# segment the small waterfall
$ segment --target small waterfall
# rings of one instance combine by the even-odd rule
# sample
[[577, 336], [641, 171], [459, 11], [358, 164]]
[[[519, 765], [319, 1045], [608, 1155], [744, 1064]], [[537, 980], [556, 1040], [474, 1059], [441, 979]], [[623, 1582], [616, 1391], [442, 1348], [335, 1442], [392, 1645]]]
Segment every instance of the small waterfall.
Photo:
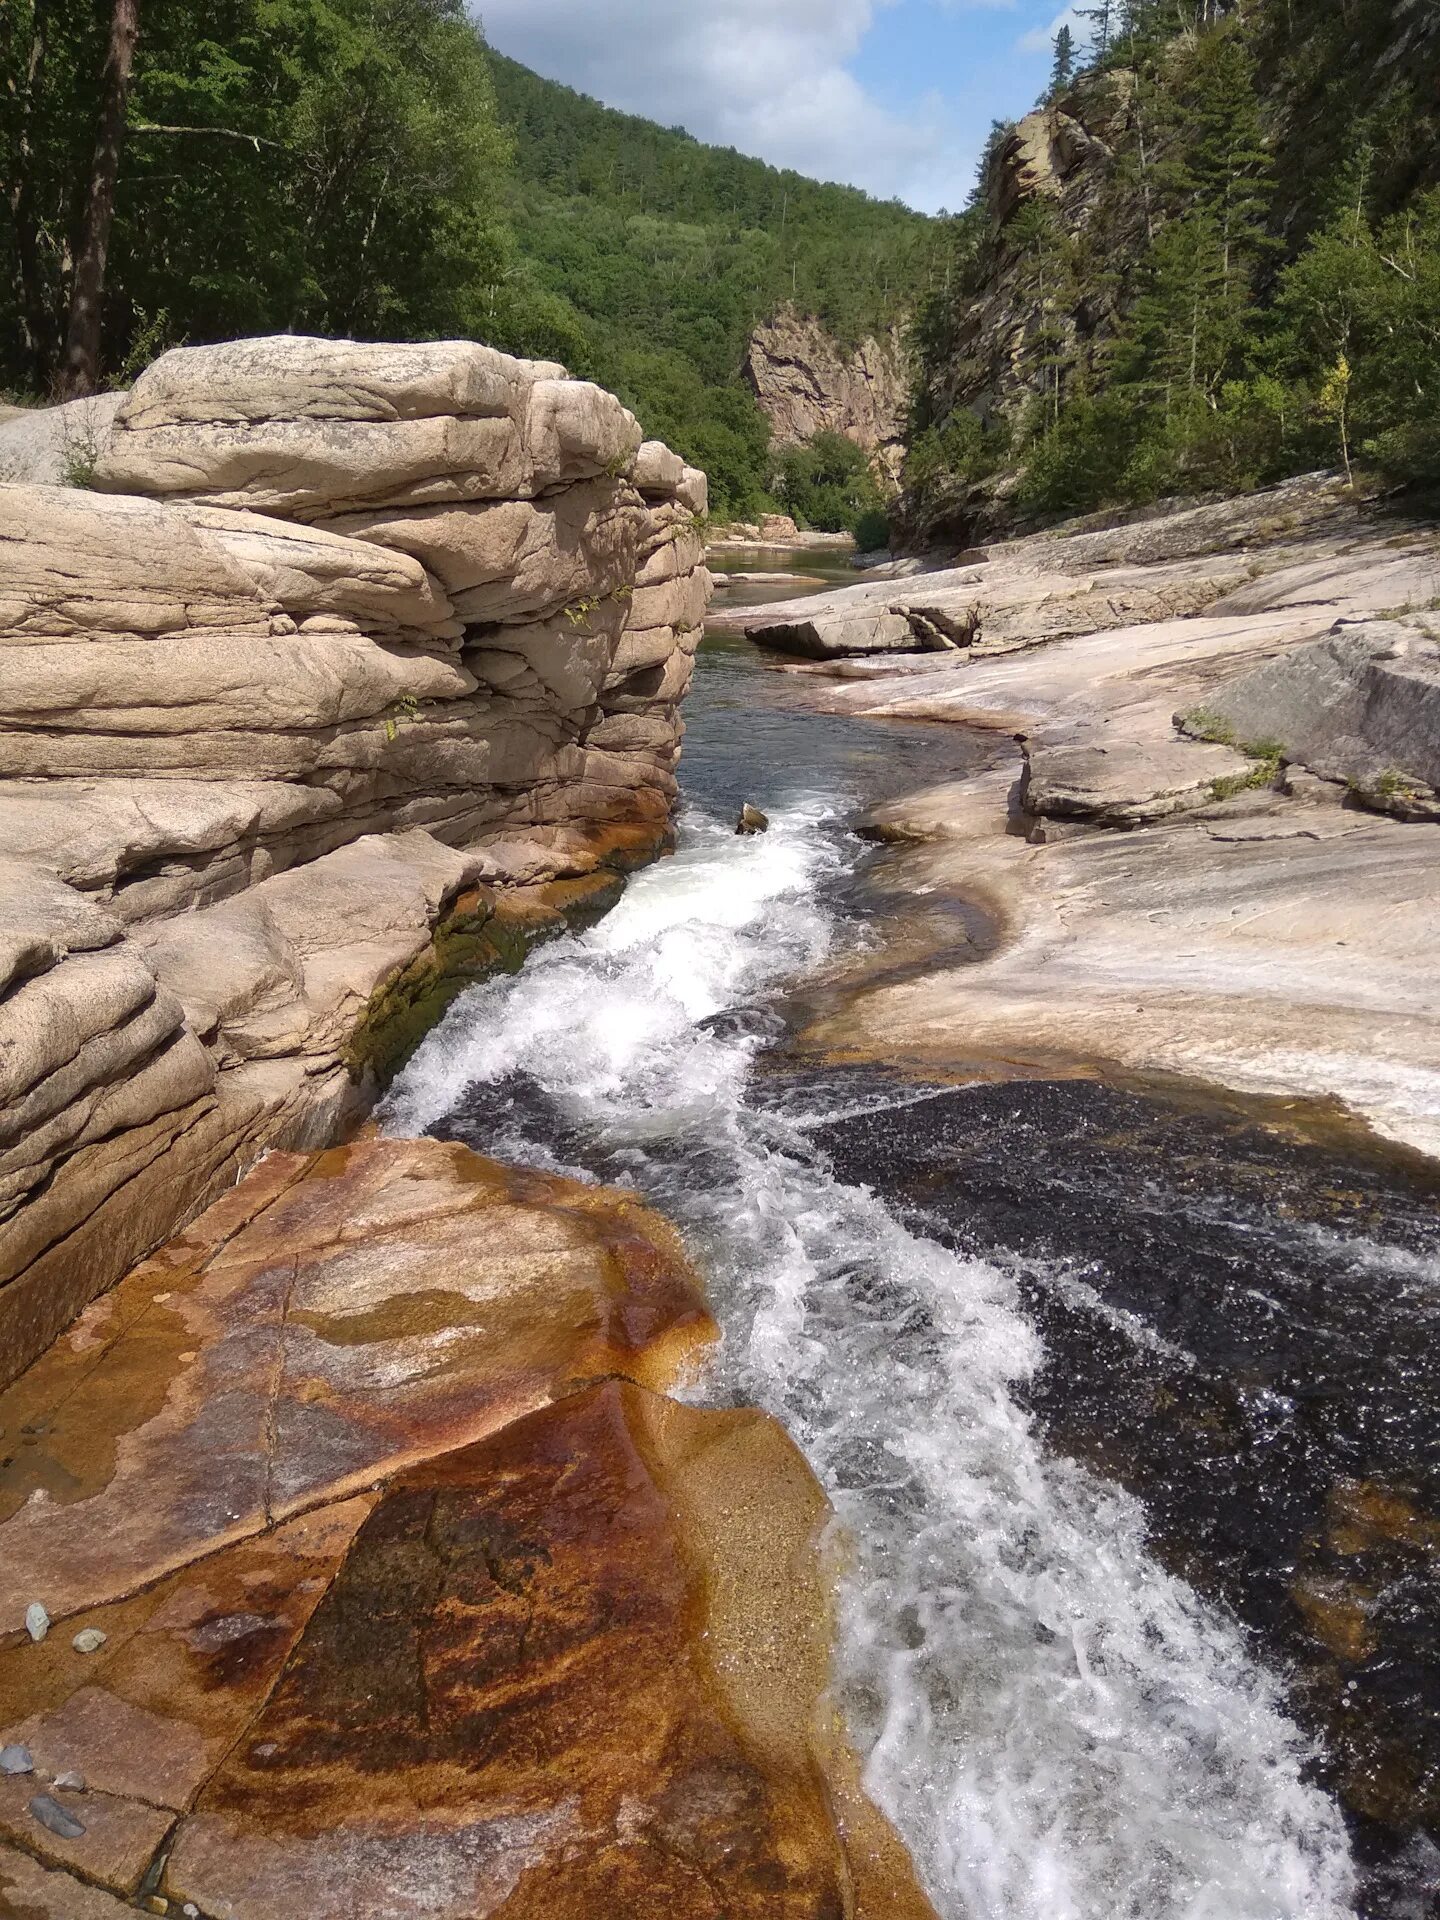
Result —
[[852, 1545], [842, 1598], [838, 1683], [873, 1795], [897, 1823], [945, 1920], [1339, 1920], [1352, 1911], [1353, 1873], [1344, 1827], [1332, 1802], [1305, 1781], [1306, 1745], [1236, 1627], [1153, 1560], [1136, 1502], [1040, 1444], [1019, 1396], [1041, 1353], [1012, 1276], [910, 1232], [874, 1193], [839, 1185], [807, 1135], [824, 1113], [782, 1090], [759, 1099], [758, 1040], [745, 1019], [711, 1021], [823, 962], [842, 926], [827, 899], [855, 852], [821, 796], [792, 795], [765, 837], [738, 841], [719, 820], [688, 814], [678, 855], [636, 878], [619, 909], [585, 937], [541, 951], [521, 975], [470, 992], [422, 1048], [386, 1106], [389, 1132], [441, 1131], [501, 1157], [633, 1185], [680, 1224], [705, 1275], [726, 1336], [700, 1397], [759, 1403], [788, 1423], [828, 1490]]

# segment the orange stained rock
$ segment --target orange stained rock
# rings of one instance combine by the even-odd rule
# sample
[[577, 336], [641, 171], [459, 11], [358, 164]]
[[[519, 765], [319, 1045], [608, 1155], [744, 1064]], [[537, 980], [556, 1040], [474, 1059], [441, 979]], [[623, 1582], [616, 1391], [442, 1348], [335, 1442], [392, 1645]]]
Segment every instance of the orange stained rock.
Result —
[[0, 1920], [133, 1920], [134, 1907], [79, 1881], [66, 1872], [45, 1867], [17, 1849], [0, 1844]]
[[805, 1464], [780, 1428], [758, 1413], [699, 1412], [614, 1380], [576, 1392], [475, 1445], [407, 1473], [380, 1499], [267, 1704], [176, 1832], [164, 1892], [235, 1920], [298, 1920], [324, 1912], [365, 1920], [400, 1914], [432, 1920], [681, 1920], [934, 1920], [894, 1836], [860, 1800], [824, 1698], [829, 1627], [816, 1543], [828, 1509]]
[[454, 1144], [370, 1141], [311, 1157], [278, 1156], [90, 1309], [0, 1400], [0, 1633], [17, 1632], [33, 1599], [73, 1633], [70, 1616], [127, 1594], [216, 1548], [490, 1433], [584, 1380], [617, 1373], [663, 1387], [714, 1330], [673, 1229], [629, 1196], [548, 1176], [508, 1171]]
[[[137, 1888], [178, 1811], [186, 1809], [264, 1701], [375, 1499], [365, 1495], [289, 1521], [266, 1536], [224, 1549], [130, 1599], [92, 1610], [36, 1645], [22, 1639], [0, 1650], [0, 1745], [25, 1745], [33, 1758], [35, 1773], [0, 1780], [0, 1835], [127, 1895]], [[72, 1841], [51, 1834], [33, 1820], [28, 1803], [40, 1791], [50, 1791], [87, 1829]], [[71, 1640], [81, 1626], [99, 1628], [107, 1639], [92, 1655], [75, 1651]], [[54, 1790], [55, 1777], [78, 1773], [86, 1784], [83, 1792]]]

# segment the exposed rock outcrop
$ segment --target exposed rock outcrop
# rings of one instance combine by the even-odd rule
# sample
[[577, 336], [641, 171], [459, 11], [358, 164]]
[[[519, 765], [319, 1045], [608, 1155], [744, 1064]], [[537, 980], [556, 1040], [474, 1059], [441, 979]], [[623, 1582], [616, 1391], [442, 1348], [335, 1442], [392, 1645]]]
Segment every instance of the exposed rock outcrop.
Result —
[[1272, 742], [1276, 751], [1325, 778], [1344, 782], [1373, 803], [1405, 816], [1440, 817], [1440, 644], [1429, 622], [1375, 621], [1343, 626], [1321, 641], [1268, 663], [1215, 691], [1199, 714], [1177, 716], [1185, 731], [1224, 730], [1237, 740]]
[[[66, 423], [48, 415], [0, 430], [12, 484], [0, 486], [0, 857], [8, 877], [0, 1054], [8, 1110], [0, 1170], [0, 1377], [25, 1361], [86, 1302], [266, 1147], [316, 1145], [361, 1108], [368, 1069], [392, 1070], [446, 994], [481, 971], [482, 946], [453, 937], [483, 921], [491, 964], [507, 964], [564, 916], [545, 888], [564, 881], [563, 912], [583, 913], [667, 835], [687, 690], [710, 589], [695, 519], [705, 508], [705, 477], [641, 434], [631, 414], [602, 390], [468, 342], [390, 346], [279, 337], [167, 353], [111, 411], [87, 459], [90, 489], [47, 484]], [[429, 956], [448, 923], [455, 981], [413, 977], [390, 1034], [379, 1033], [368, 1003]]]
[[[1438, 548], [1433, 528], [1359, 513], [1322, 486], [1295, 485], [1274, 494], [1108, 528], [1060, 532], [998, 547], [969, 566], [739, 613], [771, 645], [801, 621], [854, 634], [880, 619], [976, 618], [969, 645], [796, 667], [816, 701], [833, 710], [957, 723], [995, 736], [995, 768], [882, 809], [872, 825], [883, 836], [919, 844], [876, 878], [894, 887], [894, 921], [939, 953], [924, 979], [908, 944], [902, 979], [885, 953], [849, 977], [853, 993], [808, 1036], [829, 1055], [956, 1064], [980, 1060], [1182, 1074], [1249, 1092], [1339, 1099], [1394, 1140], [1440, 1152], [1439, 850], [1433, 785], [1440, 766], [1437, 647], [1431, 631]], [[953, 917], [917, 926], [917, 904], [957, 898], [985, 917], [987, 937], [957, 965]]]
[[[131, 1275], [0, 1399], [0, 1428], [21, 1438], [0, 1493], [0, 1745], [22, 1750], [27, 1771], [0, 1777], [0, 1890], [46, 1920], [105, 1920], [132, 1899], [255, 1920], [333, 1912], [370, 1920], [699, 1914], [934, 1920], [897, 1839], [865, 1799], [827, 1698], [829, 1618], [818, 1546], [829, 1508], [804, 1461], [775, 1422], [754, 1411], [704, 1411], [660, 1397], [714, 1330], [671, 1229], [631, 1197], [553, 1177], [511, 1173], [452, 1144], [378, 1142], [305, 1159], [277, 1155], [161, 1254]], [[53, 1625], [39, 1645], [15, 1628], [41, 1595]]]
[[872, 457], [878, 474], [897, 485], [903, 460], [910, 393], [910, 375], [903, 343], [897, 331], [881, 338], [867, 337], [851, 350], [838, 343], [819, 322], [788, 307], [751, 335], [744, 371], [771, 426], [773, 443], [778, 448], [806, 444], [825, 431], [847, 437]]

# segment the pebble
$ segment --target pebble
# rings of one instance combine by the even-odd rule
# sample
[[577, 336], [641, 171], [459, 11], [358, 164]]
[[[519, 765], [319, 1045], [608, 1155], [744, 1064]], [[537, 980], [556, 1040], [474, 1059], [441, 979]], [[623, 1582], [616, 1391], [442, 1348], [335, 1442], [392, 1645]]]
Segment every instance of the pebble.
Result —
[[106, 1643], [107, 1635], [101, 1630], [91, 1627], [82, 1630], [75, 1635], [72, 1642], [73, 1649], [82, 1654], [90, 1654], [97, 1651]]
[[18, 1744], [11, 1744], [0, 1748], [0, 1775], [21, 1775], [33, 1772], [33, 1758], [28, 1747]]
[[40, 1794], [31, 1799], [28, 1809], [31, 1815], [41, 1826], [59, 1837], [71, 1840], [83, 1837], [86, 1827], [49, 1794]]
[[86, 1791], [86, 1779], [80, 1772], [70, 1770], [55, 1776], [53, 1784], [56, 1789], [82, 1792]]
[[31, 1640], [36, 1643], [43, 1641], [49, 1631], [50, 1623], [48, 1612], [42, 1603], [35, 1601], [27, 1607], [25, 1617], [25, 1626]]

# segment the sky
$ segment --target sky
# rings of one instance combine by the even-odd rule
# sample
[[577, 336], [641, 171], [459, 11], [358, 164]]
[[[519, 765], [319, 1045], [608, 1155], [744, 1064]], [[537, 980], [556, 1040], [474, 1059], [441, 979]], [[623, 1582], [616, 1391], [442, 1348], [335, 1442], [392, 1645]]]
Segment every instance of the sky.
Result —
[[964, 206], [991, 123], [1029, 110], [1048, 79], [1053, 35], [1068, 15], [1052, 0], [477, 0], [476, 10], [492, 46], [540, 72], [614, 106], [816, 177], [846, 182], [930, 212]]

